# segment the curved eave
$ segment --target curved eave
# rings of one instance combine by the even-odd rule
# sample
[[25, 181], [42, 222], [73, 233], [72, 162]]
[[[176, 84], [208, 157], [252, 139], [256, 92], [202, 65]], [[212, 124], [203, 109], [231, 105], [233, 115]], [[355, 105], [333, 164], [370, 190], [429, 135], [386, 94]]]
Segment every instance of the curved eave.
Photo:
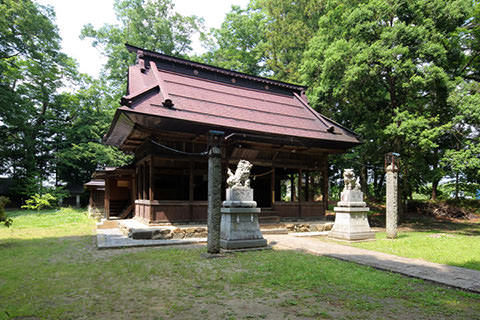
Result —
[[[116, 146], [124, 150], [124, 143], [137, 125], [144, 128], [155, 129], [161, 129], [158, 124], [162, 123], [164, 130], [171, 131], [185, 132], [188, 129], [191, 133], [204, 134], [210, 129], [212, 129], [212, 125], [204, 123], [189, 121], [184, 121], [177, 119], [142, 113], [137, 111], [131, 110], [126, 107], [122, 107], [117, 110], [109, 131], [104, 138], [104, 142], [109, 145]], [[277, 134], [271, 134], [257, 131], [241, 130], [234, 127], [216, 126], [215, 129], [224, 131], [226, 135], [235, 133], [240, 134], [244, 133], [248, 135], [253, 135], [266, 142], [275, 140], [282, 141], [286, 145], [309, 145], [317, 147], [324, 147], [330, 149], [334, 149], [343, 152], [362, 143], [356, 136], [352, 134], [346, 139], [329, 140], [325, 139], [315, 139], [303, 137], [289, 136]], [[148, 117], [150, 121], [146, 121], [142, 124], [134, 119], [140, 117]], [[156, 125], [150, 125], [153, 123], [159, 123]]]

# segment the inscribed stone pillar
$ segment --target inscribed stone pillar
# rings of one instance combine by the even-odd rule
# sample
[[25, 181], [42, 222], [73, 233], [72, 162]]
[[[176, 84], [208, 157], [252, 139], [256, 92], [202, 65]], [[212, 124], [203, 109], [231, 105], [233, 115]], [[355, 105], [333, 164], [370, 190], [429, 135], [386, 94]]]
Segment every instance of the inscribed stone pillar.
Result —
[[222, 168], [221, 161], [221, 150], [220, 146], [223, 139], [223, 133], [214, 133], [210, 132], [209, 135], [208, 185], [208, 218], [207, 223], [208, 227], [207, 250], [209, 254], [215, 254], [220, 252], [220, 243], [221, 203]]
[[397, 228], [398, 220], [398, 173], [396, 169], [393, 165], [389, 165], [386, 169], [386, 226], [386, 232], [387, 238], [396, 238], [398, 232]]

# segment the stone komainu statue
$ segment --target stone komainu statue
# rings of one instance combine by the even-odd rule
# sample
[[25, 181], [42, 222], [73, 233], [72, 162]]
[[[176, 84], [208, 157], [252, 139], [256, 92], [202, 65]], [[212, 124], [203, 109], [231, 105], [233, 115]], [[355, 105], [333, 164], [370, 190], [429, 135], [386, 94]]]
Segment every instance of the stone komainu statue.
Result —
[[228, 173], [227, 184], [229, 188], [250, 188], [250, 180], [249, 178], [252, 165], [251, 163], [245, 160], [240, 160], [237, 165], [237, 168], [234, 174], [228, 167]]
[[359, 182], [356, 177], [353, 169], [345, 169], [343, 174], [344, 182], [344, 190], [356, 190], [360, 189], [360, 185]]

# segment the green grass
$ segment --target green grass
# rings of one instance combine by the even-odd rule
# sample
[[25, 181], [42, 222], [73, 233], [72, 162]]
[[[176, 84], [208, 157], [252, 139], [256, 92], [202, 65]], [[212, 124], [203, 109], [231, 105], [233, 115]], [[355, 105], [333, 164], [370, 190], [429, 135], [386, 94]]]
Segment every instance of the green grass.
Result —
[[145, 248], [97, 251], [94, 244], [94, 224], [82, 211], [55, 211], [35, 213], [15, 212], [14, 225], [9, 229], [0, 227], [0, 319], [22, 318], [27, 319], [397, 319], [479, 319], [480, 310], [479, 295], [328, 258], [289, 251], [263, 251], [228, 254], [225, 258], [206, 259], [201, 256], [205, 247]]
[[349, 245], [353, 246], [368, 249], [410, 258], [419, 258], [427, 261], [479, 270], [480, 272], [480, 225], [478, 224], [467, 231], [463, 229], [459, 231], [448, 229], [437, 229], [429, 231], [403, 231], [399, 232], [398, 238], [393, 240], [386, 238], [385, 232], [376, 233], [376, 241], [353, 243]]

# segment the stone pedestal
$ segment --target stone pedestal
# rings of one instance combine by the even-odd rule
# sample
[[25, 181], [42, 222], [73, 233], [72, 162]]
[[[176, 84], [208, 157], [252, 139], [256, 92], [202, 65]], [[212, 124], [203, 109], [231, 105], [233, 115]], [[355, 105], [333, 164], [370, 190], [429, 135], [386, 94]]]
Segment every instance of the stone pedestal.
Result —
[[336, 214], [334, 226], [330, 232], [329, 237], [338, 239], [354, 241], [357, 240], [362, 240], [375, 239], [375, 235], [369, 225], [367, 215], [369, 209], [363, 201], [363, 193], [357, 189], [351, 189], [349, 190], [344, 190], [341, 195], [341, 200], [334, 209]]
[[231, 188], [226, 190], [226, 201], [224, 201], [221, 210], [222, 215], [221, 220], [221, 227], [220, 244], [221, 248], [229, 250], [234, 249], [239, 249], [265, 247], [268, 243], [261, 233], [258, 218], [260, 212], [260, 208], [256, 208], [256, 203], [253, 199], [253, 189], [245, 187]]

